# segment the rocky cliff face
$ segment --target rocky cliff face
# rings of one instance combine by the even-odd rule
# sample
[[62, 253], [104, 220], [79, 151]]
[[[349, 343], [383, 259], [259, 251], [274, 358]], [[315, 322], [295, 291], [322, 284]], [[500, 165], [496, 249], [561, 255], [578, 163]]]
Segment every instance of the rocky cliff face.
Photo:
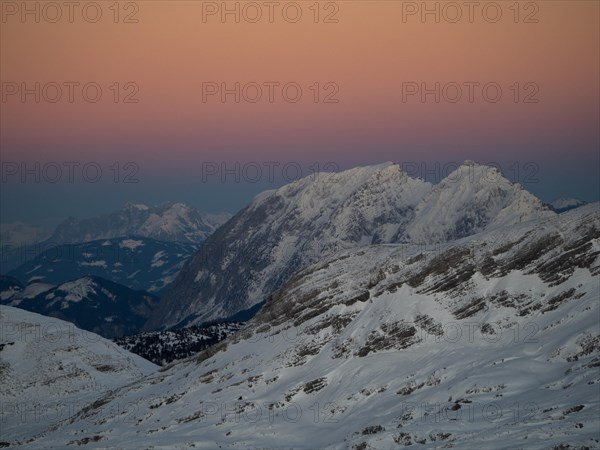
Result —
[[422, 245], [432, 245], [471, 235], [481, 231], [514, 224], [540, 217], [551, 217], [555, 215], [531, 194], [502, 177], [496, 169], [467, 162], [436, 186], [408, 176], [396, 165], [391, 163], [349, 170], [341, 173], [307, 177], [276, 190], [262, 194], [209, 238], [196, 255], [186, 265], [162, 300], [161, 306], [148, 324], [147, 329], [173, 326], [180, 322], [195, 323], [228, 317], [260, 302], [286, 282], [294, 272], [312, 263], [332, 256], [345, 249], [374, 244], [399, 242]]

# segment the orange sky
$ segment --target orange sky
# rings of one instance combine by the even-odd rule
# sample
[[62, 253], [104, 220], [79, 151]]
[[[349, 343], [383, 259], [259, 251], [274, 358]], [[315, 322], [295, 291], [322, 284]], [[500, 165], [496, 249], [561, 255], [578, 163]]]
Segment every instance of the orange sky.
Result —
[[[406, 158], [489, 159], [500, 152], [507, 158], [563, 158], [567, 151], [585, 158], [596, 154], [598, 145], [599, 1], [558, 1], [520, 2], [517, 24], [511, 2], [499, 2], [503, 16], [496, 24], [485, 20], [480, 10], [489, 2], [480, 2], [471, 24], [466, 16], [456, 23], [428, 18], [425, 23], [416, 15], [402, 18], [407, 1], [358, 1], [320, 2], [320, 23], [314, 23], [313, 1], [298, 1], [303, 13], [301, 21], [289, 24], [276, 9], [274, 22], [236, 23], [231, 16], [224, 24], [217, 15], [202, 20], [203, 1], [160, 1], [120, 2], [120, 23], [114, 23], [114, 1], [101, 2], [103, 17], [96, 23], [87, 23], [77, 10], [72, 24], [65, 18], [50, 24], [42, 15], [40, 22], [7, 13], [5, 1], [0, 33], [1, 83], [96, 82], [104, 89], [99, 103], [86, 103], [78, 93], [74, 103], [21, 102], [17, 93], [1, 103], [1, 142], [3, 159], [134, 159], [152, 167], [177, 167], [205, 159], [238, 160], [300, 159], [366, 163]], [[293, 105], [278, 97], [274, 103], [220, 103], [217, 96], [202, 104], [202, 82], [298, 82], [303, 88], [303, 100]], [[418, 95], [402, 103], [402, 82], [430, 83], [497, 82], [503, 87], [503, 97], [497, 104], [486, 103], [478, 92], [475, 103], [420, 103]], [[139, 88], [137, 104], [113, 103], [110, 85], [133, 81]], [[336, 104], [313, 103], [310, 85], [331, 82], [340, 87]], [[511, 84], [531, 82], [539, 87], [537, 104], [513, 103]], [[123, 16], [137, 4], [136, 23], [122, 23]], [[322, 23], [325, 15], [337, 8], [336, 23]], [[447, 7], [445, 2], [427, 2], [428, 7]], [[538, 23], [522, 23], [530, 12]], [[265, 2], [257, 2], [266, 16]]]

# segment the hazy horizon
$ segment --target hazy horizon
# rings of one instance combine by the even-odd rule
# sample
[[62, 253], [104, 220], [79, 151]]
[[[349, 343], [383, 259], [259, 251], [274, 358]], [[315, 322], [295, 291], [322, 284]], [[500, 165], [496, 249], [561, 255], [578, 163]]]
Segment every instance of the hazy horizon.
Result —
[[[272, 166], [270, 175], [268, 164], [240, 162], [234, 174], [235, 162], [223, 167], [233, 171], [223, 172], [213, 166], [205, 166], [203, 175], [177, 181], [144, 183], [139, 171], [137, 182], [127, 183], [87, 183], [80, 179], [72, 184], [46, 182], [41, 168], [39, 183], [22, 183], [17, 174], [3, 183], [2, 198], [2, 224], [21, 222], [49, 230], [68, 217], [86, 218], [109, 213], [122, 208], [126, 203], [140, 203], [150, 206], [165, 203], [186, 203], [205, 213], [237, 212], [250, 203], [254, 196], [266, 190], [275, 189], [306, 176], [313, 176], [317, 172], [335, 172], [359, 166], [345, 167], [332, 162], [305, 165], [288, 161], [288, 173], [284, 177], [281, 167]], [[569, 180], [569, 174], [559, 173], [544, 177], [544, 168], [531, 161], [523, 163], [504, 164], [496, 162], [487, 165], [497, 166], [510, 181], [519, 183], [546, 204], [560, 198], [573, 198], [590, 203], [600, 200], [599, 193], [585, 187], [586, 180], [576, 176]], [[435, 185], [461, 161], [423, 163], [414, 161], [408, 162], [397, 162], [409, 176], [423, 178]], [[261, 168], [262, 176], [256, 181], [257, 168]], [[551, 181], [560, 177], [562, 182], [558, 185]], [[297, 164], [301, 167], [302, 177], [298, 177], [299, 173]], [[33, 181], [34, 175], [30, 174], [25, 177]], [[588, 183], [593, 186], [594, 182], [591, 176]], [[571, 186], [566, 185], [563, 181], [571, 181]], [[23, 211], [23, 205], [27, 205], [27, 210]], [[381, 162], [366, 165], [377, 165]]]
[[[2, 168], [1, 221], [38, 221], [68, 216], [89, 216], [113, 210], [127, 201], [142, 202], [182, 201], [209, 212], [240, 210], [258, 192], [283, 185], [285, 180], [271, 181], [264, 176], [256, 183], [222, 183], [212, 178], [202, 182], [202, 164], [227, 164], [299, 163], [305, 174], [330, 162], [341, 169], [389, 161], [445, 164], [452, 161], [497, 162], [508, 176], [548, 203], [558, 197], [573, 197], [588, 201], [599, 200], [600, 44], [598, 37], [600, 3], [584, 1], [520, 2], [499, 8], [476, 4], [474, 9], [436, 2], [419, 12], [421, 2], [359, 1], [321, 3], [318, 10], [307, 3], [296, 20], [291, 7], [270, 12], [259, 3], [230, 3], [233, 13], [219, 11], [219, 2], [176, 2], [122, 3], [118, 11], [107, 6], [96, 20], [91, 10], [55, 11], [56, 7], [34, 2], [26, 13], [17, 2], [4, 2], [0, 40], [1, 117], [0, 142]], [[43, 178], [55, 178], [55, 164], [64, 169], [58, 182], [18, 182], [12, 164], [30, 166], [41, 164]], [[67, 166], [73, 169], [75, 183], [69, 185]]]

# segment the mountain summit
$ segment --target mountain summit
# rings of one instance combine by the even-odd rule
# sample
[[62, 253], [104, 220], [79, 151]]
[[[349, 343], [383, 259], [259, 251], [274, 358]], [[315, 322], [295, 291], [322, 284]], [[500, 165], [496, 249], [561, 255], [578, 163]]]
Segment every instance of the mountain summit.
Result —
[[196, 255], [188, 261], [168, 291], [146, 328], [153, 329], [225, 318], [262, 302], [270, 293], [279, 288], [299, 269], [349, 248], [375, 244], [397, 243], [434, 244], [470, 235], [502, 225], [510, 225], [541, 217], [555, 216], [536, 197], [506, 179], [495, 168], [466, 162], [436, 186], [417, 178], [410, 178], [397, 164], [389, 163], [352, 169], [341, 172], [311, 175], [275, 190], [263, 193], [207, 239]]
[[122, 209], [107, 215], [84, 219], [69, 218], [58, 225], [51, 237], [50, 241], [58, 244], [63, 243], [74, 243], [136, 235], [164, 241], [191, 243], [198, 243], [202, 241], [231, 216], [227, 214], [204, 214], [190, 206], [182, 203], [166, 203], [156, 206], [128, 203], [127, 202]]
[[527, 221], [552, 214], [540, 200], [521, 186], [506, 179], [497, 168], [466, 161], [433, 188], [430, 194], [419, 205], [416, 211], [415, 218], [410, 224], [404, 237], [404, 241], [429, 245], [458, 239], [483, 231]]

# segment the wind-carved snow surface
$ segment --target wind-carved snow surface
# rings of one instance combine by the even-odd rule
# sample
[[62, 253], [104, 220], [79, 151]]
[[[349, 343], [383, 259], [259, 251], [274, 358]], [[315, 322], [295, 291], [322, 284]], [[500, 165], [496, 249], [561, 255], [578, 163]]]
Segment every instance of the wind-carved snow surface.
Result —
[[[199, 355], [174, 364], [135, 383], [110, 393], [75, 417], [37, 436], [26, 448], [64, 448], [69, 443], [87, 443], [86, 448], [233, 448], [355, 449], [424, 448], [513, 449], [600, 448], [600, 323], [600, 204], [596, 203], [561, 215], [537, 219], [426, 248], [412, 244], [380, 244], [344, 251], [295, 273], [280, 289], [272, 294], [256, 317], [241, 331]], [[136, 405], [129, 423], [113, 412], [128, 404]]]
[[294, 272], [316, 261], [330, 257], [345, 249], [374, 244], [395, 243], [410, 243], [428, 245], [450, 241], [483, 231], [556, 215], [520, 186], [505, 179], [497, 169], [467, 161], [436, 186], [417, 178], [411, 178], [393, 163], [357, 168], [338, 173], [317, 174], [299, 180], [274, 191], [263, 193], [210, 237], [173, 282], [147, 329], [169, 328], [181, 322], [196, 323], [225, 318], [263, 301], [271, 293], [282, 286]]
[[0, 305], [0, 394], [2, 405], [0, 409], [0, 441], [16, 445], [72, 416], [110, 391], [131, 383], [157, 370], [157, 366], [121, 348], [112, 342], [92, 333], [80, 330], [70, 323], [7, 306]]

